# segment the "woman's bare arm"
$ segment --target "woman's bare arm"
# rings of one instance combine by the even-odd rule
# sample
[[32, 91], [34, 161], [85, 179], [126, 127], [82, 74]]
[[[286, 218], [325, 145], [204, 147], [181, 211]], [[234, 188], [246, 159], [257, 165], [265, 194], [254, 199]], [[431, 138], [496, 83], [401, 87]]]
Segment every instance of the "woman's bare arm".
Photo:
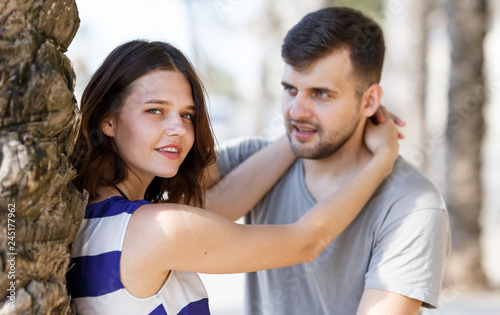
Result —
[[[206, 199], [205, 209], [209, 210], [233, 221], [243, 216], [268, 192], [287, 170], [295, 160], [296, 156], [292, 153], [287, 136], [283, 136], [276, 141], [270, 144], [253, 155], [233, 170], [221, 180], [219, 171], [216, 164], [209, 166], [205, 173]], [[398, 117], [388, 111], [382, 106], [381, 106], [370, 120], [375, 124], [383, 124], [390, 120], [397, 125], [401, 127], [405, 126], [405, 122]], [[404, 135], [398, 132], [398, 138], [403, 139]]]
[[[122, 258], [128, 261], [133, 260], [141, 266], [149, 261], [153, 261], [165, 270], [178, 270], [209, 273], [227, 273], [246, 272], [281, 267], [313, 260], [333, 239], [339, 235], [356, 216], [385, 177], [391, 172], [398, 150], [397, 138], [398, 131], [392, 121], [377, 127], [368, 122], [366, 127], [365, 142], [367, 146], [373, 153], [371, 160], [352, 178], [343, 187], [315, 206], [294, 223], [285, 225], [239, 225], [210, 211], [177, 204], [165, 204], [143, 205], [132, 215], [126, 235]], [[145, 259], [142, 265], [140, 259]]]
[[177, 270], [208, 273], [231, 273], [246, 272], [281, 267], [311, 261], [336, 237], [340, 234], [354, 218], [387, 174], [389, 157], [375, 156], [369, 164], [343, 187], [310, 210], [296, 223], [284, 225], [241, 225], [205, 210], [177, 204], [158, 204], [141, 206], [132, 216], [127, 232], [122, 259], [130, 259], [152, 261], [163, 266], [164, 270]]

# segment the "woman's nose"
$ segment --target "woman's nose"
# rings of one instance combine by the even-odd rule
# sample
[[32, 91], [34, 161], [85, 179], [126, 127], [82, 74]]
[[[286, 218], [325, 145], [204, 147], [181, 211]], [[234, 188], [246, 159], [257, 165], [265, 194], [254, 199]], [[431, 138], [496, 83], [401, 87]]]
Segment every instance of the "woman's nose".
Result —
[[169, 136], [183, 136], [186, 132], [186, 127], [185, 127], [182, 119], [178, 113], [169, 113], [169, 114], [166, 120], [166, 126], [165, 133]]

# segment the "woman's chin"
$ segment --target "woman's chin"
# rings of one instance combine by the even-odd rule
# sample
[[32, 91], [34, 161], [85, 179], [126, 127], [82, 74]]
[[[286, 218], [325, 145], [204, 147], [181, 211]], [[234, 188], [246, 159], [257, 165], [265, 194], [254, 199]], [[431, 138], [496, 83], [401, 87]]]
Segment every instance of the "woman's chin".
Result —
[[172, 171], [167, 171], [161, 172], [161, 173], [156, 175], [157, 177], [166, 178], [171, 178], [175, 176], [176, 174], [177, 176], [178, 170], [170, 170]]

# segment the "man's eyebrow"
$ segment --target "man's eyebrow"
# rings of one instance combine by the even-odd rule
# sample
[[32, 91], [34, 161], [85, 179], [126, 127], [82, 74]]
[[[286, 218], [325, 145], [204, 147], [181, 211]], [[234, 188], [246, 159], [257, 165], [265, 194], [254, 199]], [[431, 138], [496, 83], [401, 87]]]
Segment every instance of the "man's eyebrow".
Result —
[[311, 88], [311, 90], [318, 92], [322, 92], [330, 94], [338, 94], [338, 92], [329, 88], [322, 87], [319, 87], [315, 88]]
[[[313, 87], [309, 88], [310, 91], [321, 92], [325, 92], [331, 94], [338, 94], [338, 92], [329, 88], [325, 87]], [[288, 88], [295, 88], [294, 86], [284, 81], [282, 81], [281, 84], [283, 87]]]

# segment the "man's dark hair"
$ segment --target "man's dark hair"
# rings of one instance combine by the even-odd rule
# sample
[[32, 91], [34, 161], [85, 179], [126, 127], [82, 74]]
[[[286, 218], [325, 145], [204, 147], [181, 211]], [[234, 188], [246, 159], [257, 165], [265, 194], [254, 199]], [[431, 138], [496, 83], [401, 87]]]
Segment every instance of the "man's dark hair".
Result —
[[344, 49], [350, 49], [350, 57], [355, 77], [363, 86], [363, 90], [370, 85], [380, 81], [385, 49], [382, 31], [378, 24], [358, 11], [350, 8], [340, 7], [330, 7], [313, 12], [307, 15], [289, 31], [284, 40], [282, 47], [282, 57], [286, 63], [299, 70], [305, 67], [337, 50]]

